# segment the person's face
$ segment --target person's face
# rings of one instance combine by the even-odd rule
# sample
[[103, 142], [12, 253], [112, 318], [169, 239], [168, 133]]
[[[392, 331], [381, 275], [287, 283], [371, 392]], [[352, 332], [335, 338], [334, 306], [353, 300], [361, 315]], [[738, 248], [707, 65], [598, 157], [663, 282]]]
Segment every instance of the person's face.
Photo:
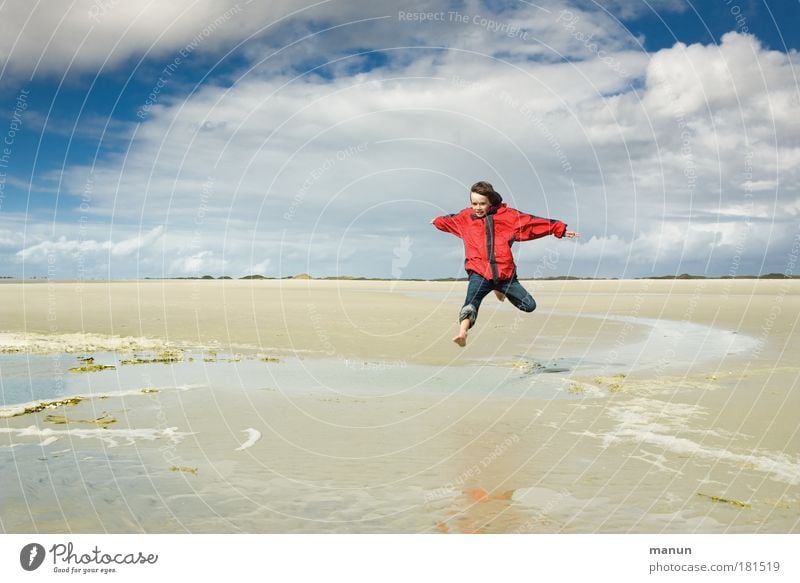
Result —
[[476, 216], [481, 217], [485, 216], [491, 208], [491, 204], [488, 197], [484, 195], [478, 194], [473, 192], [470, 196], [473, 211]]

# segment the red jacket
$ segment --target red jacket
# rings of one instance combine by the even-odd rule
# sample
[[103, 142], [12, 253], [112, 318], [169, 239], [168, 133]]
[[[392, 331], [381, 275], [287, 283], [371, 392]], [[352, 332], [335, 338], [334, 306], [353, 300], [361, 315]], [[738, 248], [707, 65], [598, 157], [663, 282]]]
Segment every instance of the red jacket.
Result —
[[432, 222], [439, 230], [451, 233], [463, 240], [465, 252], [465, 268], [467, 272], [474, 272], [489, 280], [501, 281], [511, 279], [515, 274], [516, 268], [511, 250], [512, 244], [516, 241], [525, 241], [551, 235], [562, 238], [568, 225], [559, 221], [533, 216], [509, 207], [503, 202], [499, 207], [482, 218], [477, 217], [469, 207], [458, 213], [438, 217]]

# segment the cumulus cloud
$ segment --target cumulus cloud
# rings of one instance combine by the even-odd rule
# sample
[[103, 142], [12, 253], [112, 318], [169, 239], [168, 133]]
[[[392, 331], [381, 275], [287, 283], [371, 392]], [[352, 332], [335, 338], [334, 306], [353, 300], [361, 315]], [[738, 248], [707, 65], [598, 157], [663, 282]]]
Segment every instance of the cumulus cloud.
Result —
[[89, 254], [107, 253], [116, 258], [123, 258], [154, 244], [163, 234], [163, 226], [157, 226], [144, 235], [140, 235], [119, 241], [115, 243], [111, 240], [103, 241], [75, 239], [69, 240], [64, 235], [55, 240], [45, 240], [25, 248], [17, 252], [16, 256], [21, 260], [33, 263], [46, 262], [52, 258], [59, 258], [65, 256], [74, 258]]
[[213, 251], [205, 250], [196, 253], [190, 256], [176, 259], [171, 263], [170, 269], [170, 273], [182, 275], [187, 274], [198, 274], [205, 271], [217, 273], [224, 272], [225, 263], [224, 260], [214, 257]]
[[271, 264], [271, 259], [268, 258], [258, 263], [252, 265], [246, 269], [246, 275], [265, 275], [269, 272]]
[[[461, 193], [472, 180], [490, 176], [512, 204], [539, 214], [562, 218], [575, 227], [609, 239], [607, 253], [641, 264], [658, 257], [662, 270], [670, 260], [709, 254], [721, 216], [761, 217], [780, 180], [782, 192], [797, 192], [798, 167], [775, 134], [774, 120], [783, 120], [785, 136], [797, 135], [790, 107], [792, 57], [764, 50], [753, 37], [731, 33], [720, 46], [678, 45], [653, 55], [617, 53], [630, 72], [644, 81], [644, 90], [632, 91], [629, 79], [611, 74], [600, 58], [569, 64], [515, 63], [512, 67], [451, 52], [433, 59], [421, 56], [406, 68], [388, 73], [378, 69], [346, 78], [244, 78], [232, 88], [206, 86], [185, 101], [163, 104], [145, 121], [126, 156], [94, 169], [93, 181], [108, 195], [107, 211], [118, 196], [137, 202], [113, 212], [148, 217], [178, 226], [199, 212], [203, 182], [213, 173], [214, 190], [205, 199], [210, 221], [224, 232], [231, 217], [242, 218], [255, 238], [263, 231], [286, 230], [295, 238], [308, 228], [353, 243], [349, 224], [368, 208], [374, 226], [427, 218], [432, 195], [442, 210], [459, 210]], [[86, 174], [74, 167], [65, 178], [76, 194]], [[679, 228], [665, 223], [669, 216], [686, 214], [694, 219]], [[740, 65], [762, 69], [755, 82], [736, 68]], [[773, 102], [769, 113], [761, 110], [766, 94]], [[404, 206], [395, 202], [408, 197], [417, 201]], [[616, 254], [623, 240], [631, 248]], [[769, 249], [758, 246], [752, 250], [763, 255]], [[145, 183], [145, 197], [135, 197]]]
[[[232, 48], [241, 48], [254, 64], [266, 59], [270, 70], [294, 68], [295, 64], [331, 59], [355, 47], [374, 47], [377, 51], [392, 50], [395, 56], [412, 40], [418, 45], [456, 46], [484, 54], [513, 53], [543, 56], [551, 60], [565, 56], [574, 56], [587, 51], [583, 43], [575, 43], [575, 29], [552, 25], [552, 15], [568, 7], [579, 17], [585, 15], [578, 30], [608, 47], [634, 46], [634, 42], [614, 18], [594, 4], [577, 7], [564, 0], [541, 0], [535, 4], [523, 3], [489, 7], [477, 0], [468, 0], [455, 4], [446, 0], [432, 0], [418, 4], [399, 4], [385, 0], [342, 0], [326, 2], [299, 0], [272, 0], [268, 2], [225, 0], [174, 0], [164, 4], [146, 0], [76, 0], [68, 5], [5, 3], [0, 24], [0, 58], [5, 64], [5, 75], [14, 72], [32, 75], [109, 71], [132, 58], [167, 59], [185, 52], [212, 58]], [[434, 20], [419, 19], [420, 13], [441, 15]]]
[[293, 7], [293, 2], [247, 3], [230, 0], [177, 0], [166, 3], [154, 3], [147, 0], [77, 0], [68, 4], [11, 2], [3, 5], [3, 17], [0, 21], [0, 58], [9, 72], [52, 74], [71, 70], [75, 72], [109, 70], [132, 57], [150, 56], [158, 57], [187, 47], [205, 52], [213, 52], [285, 16]]
[[[456, 211], [466, 204], [466, 188], [477, 179], [490, 179], [511, 205], [535, 214], [563, 219], [586, 236], [576, 245], [545, 241], [520, 250], [521, 275], [536, 269], [538, 254], [559, 248], [560, 265], [584, 274], [671, 272], [691, 264], [725, 273], [733, 260], [758, 267], [768, 255], [779, 265], [800, 200], [796, 70], [798, 55], [767, 50], [752, 36], [729, 32], [719, 45], [677, 44], [650, 56], [616, 19], [639, 17], [643, 3], [619, 1], [608, 3], [549, 1], [490, 10], [481, 2], [429, 2], [424, 10], [444, 15], [437, 21], [408, 20], [393, 2], [334, 2], [307, 9], [296, 2], [243, 4], [196, 47], [214, 57], [241, 40], [246, 65], [221, 79], [209, 78], [186, 94], [164, 95], [140, 108], [136, 123], [107, 139], [115, 146], [89, 166], [70, 165], [59, 175], [63, 194], [78, 197], [92, 184], [92, 217], [140, 225], [144, 231], [163, 224], [165, 233], [127, 239], [119, 244], [77, 240], [73, 233], [23, 249], [19, 257], [38, 261], [51, 248], [73, 254], [93, 248], [129, 257], [135, 249], [140, 266], [178, 274], [220, 270], [235, 274], [269, 270], [281, 276], [297, 272], [391, 276], [399, 240], [409, 251], [403, 275], [430, 277], [459, 274], [458, 247], [426, 224], [433, 215]], [[60, 22], [34, 10], [29, 25], [53, 31], [51, 48], [32, 38], [17, 46], [5, 36], [0, 47], [12, 68], [39, 59], [43, 71], [65, 66], [56, 48], [86, 70], [102, 65], [98, 53], [111, 65], [137, 54], [166, 55], [193, 41], [218, 15], [239, 5], [229, 2], [175, 2], [156, 25], [150, 3], [114, 3], [90, 25], [75, 16], [92, 5], [77, 3]], [[96, 50], [84, 52], [72, 45], [84, 29]], [[683, 4], [667, 1], [649, 4], [656, 10], [681, 10]], [[771, 236], [748, 224], [769, 223]]]
[[0, 228], [0, 249], [8, 250], [17, 249], [20, 247], [24, 240], [23, 234], [18, 231], [6, 228]]
[[794, 200], [788, 203], [783, 206], [783, 211], [789, 215], [794, 217], [800, 214], [800, 198], [795, 198]]

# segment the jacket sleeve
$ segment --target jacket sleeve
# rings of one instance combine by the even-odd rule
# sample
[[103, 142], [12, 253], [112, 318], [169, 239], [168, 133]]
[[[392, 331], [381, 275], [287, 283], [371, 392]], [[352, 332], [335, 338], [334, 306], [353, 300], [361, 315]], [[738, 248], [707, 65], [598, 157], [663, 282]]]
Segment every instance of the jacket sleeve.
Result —
[[461, 212], [457, 214], [452, 214], [436, 217], [433, 222], [434, 226], [438, 229], [445, 232], [450, 233], [462, 239], [460, 216]]
[[518, 241], [525, 241], [540, 238], [548, 235], [552, 235], [558, 238], [563, 237], [567, 227], [565, 223], [552, 219], [543, 218], [517, 211], [517, 216], [515, 226], [515, 239]]

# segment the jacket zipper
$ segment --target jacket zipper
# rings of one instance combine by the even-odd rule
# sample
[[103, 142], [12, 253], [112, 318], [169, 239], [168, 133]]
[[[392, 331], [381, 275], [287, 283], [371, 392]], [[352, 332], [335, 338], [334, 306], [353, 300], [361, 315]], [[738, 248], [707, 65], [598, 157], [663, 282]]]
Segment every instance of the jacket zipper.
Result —
[[494, 250], [493, 216], [489, 214], [484, 217], [486, 231], [487, 255], [493, 278], [494, 281], [499, 281], [499, 275], [497, 269], [496, 260]]

